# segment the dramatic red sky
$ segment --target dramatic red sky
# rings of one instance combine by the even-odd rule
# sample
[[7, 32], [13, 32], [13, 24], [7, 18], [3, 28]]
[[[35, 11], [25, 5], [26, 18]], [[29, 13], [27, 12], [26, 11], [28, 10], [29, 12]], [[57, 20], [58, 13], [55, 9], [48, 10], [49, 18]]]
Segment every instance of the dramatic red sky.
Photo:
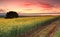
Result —
[[14, 11], [24, 13], [60, 13], [60, 0], [0, 0], [0, 11], [4, 12], [5, 10], [5, 12], [8, 11]]

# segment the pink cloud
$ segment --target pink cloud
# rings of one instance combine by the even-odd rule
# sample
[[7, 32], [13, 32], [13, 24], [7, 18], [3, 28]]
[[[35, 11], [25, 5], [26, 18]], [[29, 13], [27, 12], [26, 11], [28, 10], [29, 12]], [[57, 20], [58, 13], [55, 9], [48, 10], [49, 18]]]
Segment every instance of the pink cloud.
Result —
[[49, 9], [53, 8], [54, 6], [48, 3], [35, 3], [25, 2], [27, 3], [23, 3], [24, 8], [25, 7], [32, 6], [41, 7], [48, 10]]

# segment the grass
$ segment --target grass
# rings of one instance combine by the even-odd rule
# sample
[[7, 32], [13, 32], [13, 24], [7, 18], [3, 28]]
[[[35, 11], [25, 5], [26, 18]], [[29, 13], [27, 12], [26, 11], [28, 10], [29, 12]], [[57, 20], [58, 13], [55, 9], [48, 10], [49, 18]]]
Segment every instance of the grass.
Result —
[[54, 34], [53, 37], [60, 37], [60, 25], [59, 25]]
[[20, 18], [8, 19], [0, 18], [0, 37], [16, 37], [14, 36], [18, 34], [23, 35], [23, 33], [35, 28], [42, 25], [43, 23], [47, 21], [47, 22], [57, 17], [53, 16], [55, 17], [50, 16], [52, 17], [48, 16], [50, 17], [26, 17]]
[[54, 37], [60, 37], [60, 29], [58, 30], [57, 30], [53, 36]]

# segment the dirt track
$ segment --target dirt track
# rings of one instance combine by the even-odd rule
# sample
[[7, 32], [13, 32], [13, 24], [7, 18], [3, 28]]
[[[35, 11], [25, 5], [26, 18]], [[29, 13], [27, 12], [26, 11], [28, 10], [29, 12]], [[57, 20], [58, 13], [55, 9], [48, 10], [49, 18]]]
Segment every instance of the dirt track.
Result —
[[53, 22], [49, 25], [44, 27], [44, 28], [39, 31], [37, 30], [39, 32], [36, 32], [29, 36], [30, 37], [53, 37], [54, 32], [59, 28], [60, 20], [60, 19], [58, 20]]
[[57, 19], [57, 20], [50, 23], [47, 24], [49, 25], [41, 26], [40, 28], [40, 26], [37, 28], [33, 30], [27, 32], [22, 36], [17, 35], [16, 37], [53, 37], [54, 33], [56, 32], [60, 25], [59, 26], [60, 22], [60, 19]]

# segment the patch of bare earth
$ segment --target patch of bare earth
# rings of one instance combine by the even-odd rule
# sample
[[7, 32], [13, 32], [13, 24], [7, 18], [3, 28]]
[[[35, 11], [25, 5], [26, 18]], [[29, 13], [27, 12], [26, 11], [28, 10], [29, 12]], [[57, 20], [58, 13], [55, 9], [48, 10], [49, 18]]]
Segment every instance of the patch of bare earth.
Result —
[[56, 20], [58, 21], [53, 22], [49, 25], [44, 28], [37, 33], [29, 37], [53, 37], [54, 32], [56, 31], [60, 23], [60, 20]]
[[53, 37], [54, 32], [57, 30], [59, 23], [60, 25], [60, 20], [55, 20], [57, 21], [51, 22], [48, 26], [48, 24], [45, 26], [40, 26], [34, 29], [30, 30], [29, 31], [24, 33], [24, 35], [21, 35], [17, 34], [16, 37]]

